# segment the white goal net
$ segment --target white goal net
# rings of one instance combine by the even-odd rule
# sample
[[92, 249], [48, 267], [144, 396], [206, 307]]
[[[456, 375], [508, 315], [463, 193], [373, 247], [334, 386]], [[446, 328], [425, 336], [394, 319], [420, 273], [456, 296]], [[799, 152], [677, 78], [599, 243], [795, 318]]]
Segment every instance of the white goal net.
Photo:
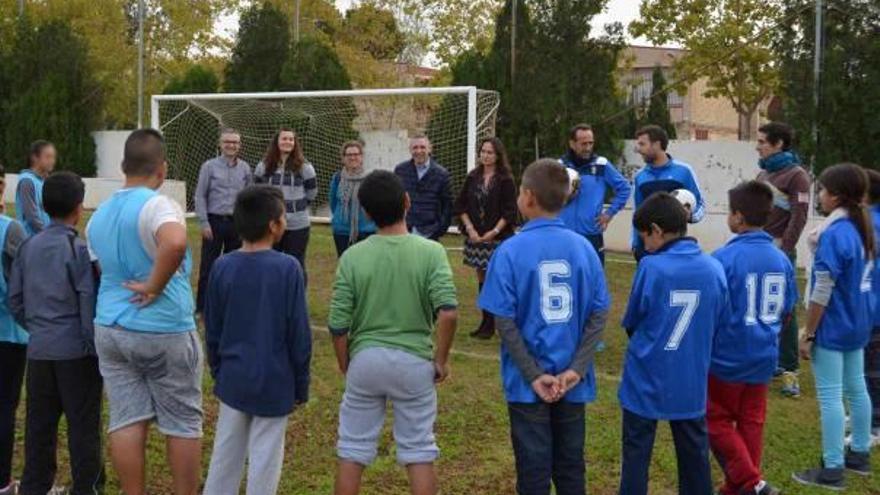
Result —
[[367, 169], [392, 169], [395, 164], [409, 158], [408, 140], [413, 134], [424, 133], [432, 140], [434, 158], [451, 172], [454, 193], [459, 190], [468, 171], [475, 166], [476, 144], [481, 138], [495, 135], [495, 123], [499, 100], [498, 92], [479, 90], [473, 87], [453, 87], [278, 93], [167, 95], [157, 95], [152, 97], [152, 125], [165, 135], [169, 165], [169, 178], [186, 181], [187, 210], [192, 212], [194, 191], [201, 163], [219, 154], [219, 131], [227, 127], [236, 129], [242, 137], [241, 157], [254, 166], [261, 160], [273, 136], [280, 127], [294, 128], [303, 146], [305, 158], [314, 165], [318, 176], [319, 196], [312, 214], [327, 216], [326, 203], [331, 177], [341, 167], [340, 146], [345, 141], [359, 138], [365, 145], [365, 165]]

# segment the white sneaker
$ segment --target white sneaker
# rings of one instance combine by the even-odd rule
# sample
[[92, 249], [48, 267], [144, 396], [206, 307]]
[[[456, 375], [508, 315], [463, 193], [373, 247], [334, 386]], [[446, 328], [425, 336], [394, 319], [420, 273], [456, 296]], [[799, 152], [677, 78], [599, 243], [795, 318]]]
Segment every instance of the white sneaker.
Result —
[[16, 481], [11, 481], [8, 486], [4, 487], [0, 487], [0, 495], [18, 495], [18, 487], [19, 483]]

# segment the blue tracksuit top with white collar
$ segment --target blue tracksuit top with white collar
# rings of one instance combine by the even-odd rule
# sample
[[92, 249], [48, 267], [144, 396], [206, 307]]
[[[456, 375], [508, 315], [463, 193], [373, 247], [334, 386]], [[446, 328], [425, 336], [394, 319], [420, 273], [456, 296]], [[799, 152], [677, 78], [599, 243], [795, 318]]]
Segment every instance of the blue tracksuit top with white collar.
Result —
[[763, 384], [769, 382], [777, 365], [778, 351], [778, 337], [786, 317], [793, 310], [798, 296], [794, 269], [788, 257], [773, 244], [773, 238], [762, 230], [738, 235], [712, 254], [721, 264], [726, 274], [730, 296], [731, 311], [729, 323], [719, 328], [715, 341], [710, 372], [725, 382], [738, 383]]
[[834, 283], [830, 298], [817, 328], [815, 343], [825, 349], [846, 352], [864, 348], [868, 344], [873, 324], [872, 301], [872, 287], [873, 261], [866, 257], [861, 237], [852, 221], [848, 218], [842, 218], [835, 221], [820, 235], [811, 273], [811, 289], [815, 287], [817, 276], [828, 276]]
[[[690, 165], [679, 161], [668, 155], [669, 161], [662, 166], [656, 167], [649, 162], [637, 173], [634, 179], [634, 209], [638, 209], [642, 202], [656, 192], [671, 192], [678, 189], [685, 189], [693, 193], [697, 201], [697, 205], [692, 212], [690, 223], [700, 222], [705, 214], [705, 201], [701, 193], [697, 179]], [[641, 240], [633, 228], [632, 239], [632, 248], [641, 247]]]
[[696, 419], [705, 415], [709, 368], [715, 335], [720, 325], [729, 320], [729, 302], [726, 276], [720, 263], [710, 256], [703, 254], [695, 239], [681, 238], [667, 243], [662, 249], [642, 259], [638, 265], [622, 325], [631, 336], [626, 353], [623, 375], [618, 394], [621, 406], [631, 412], [646, 418], [662, 420]]
[[141, 307], [129, 300], [134, 294], [122, 285], [129, 281], [145, 281], [150, 275], [154, 262], [143, 246], [138, 230], [140, 212], [148, 201], [157, 195], [156, 191], [143, 187], [119, 190], [99, 206], [91, 218], [87, 231], [89, 245], [97, 258], [102, 271], [97, 302], [95, 324], [107, 327], [120, 326], [128, 330], [156, 333], [176, 333], [194, 330], [195, 326], [193, 315], [193, 298], [190, 283], [191, 261], [189, 248], [180, 267], [169, 280], [161, 294], [149, 305]]
[[580, 187], [578, 193], [563, 209], [559, 217], [567, 227], [584, 236], [599, 235], [604, 233], [596, 220], [603, 212], [606, 191], [609, 186], [614, 191], [614, 196], [606, 212], [610, 217], [614, 215], [625, 206], [631, 193], [631, 186], [625, 177], [604, 157], [593, 154], [587, 163], [577, 166], [570, 150], [566, 155], [560, 158], [560, 163], [569, 168], [576, 170], [580, 176]]
[[[594, 248], [585, 238], [571, 231], [558, 219], [538, 218], [528, 222], [519, 233], [506, 240], [497, 248], [490, 261], [485, 282], [478, 301], [480, 308], [495, 315], [514, 320], [531, 355], [545, 372], [555, 375], [563, 372], [571, 365], [589, 319], [594, 312], [607, 310], [610, 305], [610, 296], [607, 290], [604, 273]], [[540, 401], [502, 343], [501, 352], [501, 371], [506, 401], [516, 403], [535, 403]], [[591, 366], [582, 381], [563, 396], [564, 402], [583, 403], [594, 401], [596, 395], [596, 385], [593, 370]]]

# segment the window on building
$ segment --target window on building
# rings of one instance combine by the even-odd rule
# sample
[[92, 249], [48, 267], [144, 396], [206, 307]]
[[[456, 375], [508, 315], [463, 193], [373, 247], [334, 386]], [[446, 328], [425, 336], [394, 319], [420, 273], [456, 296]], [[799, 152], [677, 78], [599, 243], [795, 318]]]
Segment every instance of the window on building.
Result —
[[708, 129], [696, 129], [695, 132], [695, 139], [698, 140], [708, 140], [709, 138], [709, 133]]

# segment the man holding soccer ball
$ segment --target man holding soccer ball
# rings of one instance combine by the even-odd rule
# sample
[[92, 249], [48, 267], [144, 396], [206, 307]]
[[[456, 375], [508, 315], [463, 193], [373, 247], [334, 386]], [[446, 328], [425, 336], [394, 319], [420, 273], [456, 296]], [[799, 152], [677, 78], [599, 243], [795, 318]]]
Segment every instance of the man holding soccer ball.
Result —
[[[568, 202], [560, 214], [560, 218], [568, 228], [583, 236], [592, 244], [604, 266], [604, 241], [603, 234], [614, 215], [625, 206], [632, 189], [624, 176], [604, 157], [594, 153], [595, 138], [592, 128], [586, 124], [577, 124], [569, 131], [569, 149], [559, 162], [569, 170], [570, 176], [575, 178], [572, 183], [578, 182], [577, 188], [573, 190]], [[614, 196], [608, 208], [604, 207], [606, 191], [609, 187], [613, 190]]]
[[[643, 158], [646, 164], [636, 175], [634, 181], [634, 208], [638, 209], [642, 202], [656, 192], [668, 192], [677, 198], [689, 212], [689, 223], [696, 223], [701, 221], [705, 214], [705, 203], [696, 178], [690, 165], [674, 159], [666, 152], [669, 141], [667, 133], [660, 126], [648, 125], [636, 131], [636, 150]], [[639, 236], [634, 231], [632, 241], [632, 249], [635, 259], [639, 260], [646, 254]]]

